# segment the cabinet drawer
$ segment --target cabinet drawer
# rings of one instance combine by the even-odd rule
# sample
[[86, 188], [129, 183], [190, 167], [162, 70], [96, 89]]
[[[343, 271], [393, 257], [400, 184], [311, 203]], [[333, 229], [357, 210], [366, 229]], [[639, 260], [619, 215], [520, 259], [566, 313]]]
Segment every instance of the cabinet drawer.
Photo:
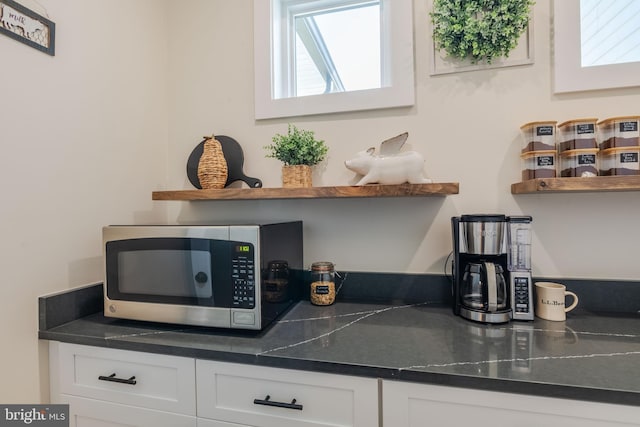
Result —
[[196, 365], [197, 378], [198, 416], [233, 423], [263, 427], [281, 427], [342, 426], [369, 427], [378, 425], [378, 383], [376, 379], [354, 377], [263, 367], [197, 360]]
[[51, 350], [55, 353], [50, 359], [60, 365], [57, 370], [52, 365], [51, 374], [58, 373], [59, 393], [90, 398], [182, 414], [195, 415], [195, 359], [145, 353], [52, 342]]
[[197, 423], [194, 416], [179, 415], [136, 407], [71, 396], [63, 395], [60, 399], [69, 404], [70, 414], [69, 427], [192, 427], [196, 427]]

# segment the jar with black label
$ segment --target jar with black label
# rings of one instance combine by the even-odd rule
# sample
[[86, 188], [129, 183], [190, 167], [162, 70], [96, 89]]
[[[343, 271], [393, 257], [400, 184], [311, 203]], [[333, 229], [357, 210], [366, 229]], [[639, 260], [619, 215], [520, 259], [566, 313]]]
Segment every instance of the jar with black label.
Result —
[[334, 304], [336, 295], [335, 282], [335, 272], [333, 263], [329, 262], [314, 262], [311, 267], [310, 302], [315, 305], [322, 305], [324, 306]]

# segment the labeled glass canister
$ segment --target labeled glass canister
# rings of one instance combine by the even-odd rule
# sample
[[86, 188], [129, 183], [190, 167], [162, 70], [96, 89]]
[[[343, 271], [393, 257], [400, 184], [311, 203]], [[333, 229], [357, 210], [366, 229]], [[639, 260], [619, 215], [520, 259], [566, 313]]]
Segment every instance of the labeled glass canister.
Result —
[[334, 264], [330, 262], [314, 262], [311, 266], [311, 268], [310, 302], [315, 305], [330, 305], [334, 303], [336, 295], [335, 282], [335, 273]]

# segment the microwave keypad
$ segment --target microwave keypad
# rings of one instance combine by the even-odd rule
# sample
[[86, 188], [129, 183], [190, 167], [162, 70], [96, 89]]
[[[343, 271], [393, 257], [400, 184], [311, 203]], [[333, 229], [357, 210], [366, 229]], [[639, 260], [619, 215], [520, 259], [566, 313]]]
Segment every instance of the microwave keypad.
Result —
[[233, 289], [233, 297], [232, 306], [235, 308], [244, 308], [251, 309], [255, 307], [255, 272], [253, 259], [251, 259], [244, 257], [240, 257], [232, 259], [232, 279], [234, 284]]

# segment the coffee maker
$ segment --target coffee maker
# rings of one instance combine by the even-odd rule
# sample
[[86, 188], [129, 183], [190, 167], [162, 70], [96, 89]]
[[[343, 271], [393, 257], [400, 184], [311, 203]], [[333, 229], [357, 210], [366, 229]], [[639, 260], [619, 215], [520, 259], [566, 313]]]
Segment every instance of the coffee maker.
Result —
[[480, 215], [464, 215], [452, 218], [452, 230], [454, 254], [453, 265], [453, 308], [455, 314], [470, 320], [483, 323], [503, 323], [513, 320], [533, 320], [532, 282], [530, 268], [530, 230], [531, 216]]

